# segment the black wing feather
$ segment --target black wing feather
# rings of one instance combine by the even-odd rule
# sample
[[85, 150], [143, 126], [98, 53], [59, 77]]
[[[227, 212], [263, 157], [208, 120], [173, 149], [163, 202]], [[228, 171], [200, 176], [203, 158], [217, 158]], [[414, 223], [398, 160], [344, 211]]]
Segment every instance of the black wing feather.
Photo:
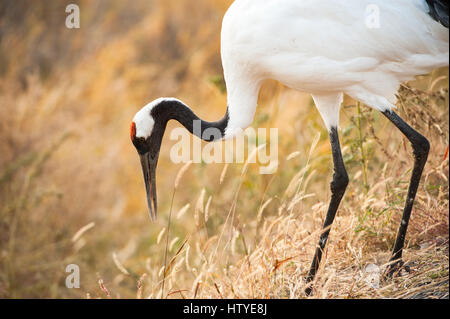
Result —
[[426, 0], [427, 3], [430, 9], [429, 14], [433, 19], [440, 23], [447, 28], [449, 28], [449, 0]]

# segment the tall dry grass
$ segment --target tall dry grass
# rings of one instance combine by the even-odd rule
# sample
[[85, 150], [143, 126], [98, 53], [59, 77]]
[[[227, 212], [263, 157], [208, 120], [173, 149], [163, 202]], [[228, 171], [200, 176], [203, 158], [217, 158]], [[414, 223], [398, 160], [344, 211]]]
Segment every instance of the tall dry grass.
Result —
[[[321, 227], [330, 195], [329, 187], [332, 165], [327, 133], [310, 97], [269, 82], [263, 86], [254, 127], [279, 127], [280, 167], [275, 175], [260, 176], [256, 165], [231, 164], [192, 164], [178, 175], [183, 166], [170, 163], [169, 151], [174, 142], [165, 136], [158, 172], [159, 220], [152, 225], [147, 214], [139, 162], [128, 136], [129, 122], [139, 108], [158, 96], [177, 96], [193, 106], [200, 116], [212, 120], [221, 117], [226, 104], [219, 50], [220, 21], [229, 1], [154, 0], [126, 3], [119, 1], [76, 1], [81, 7], [81, 30], [69, 30], [64, 27], [65, 6], [58, 2], [1, 1], [0, 6], [0, 297], [155, 298], [303, 298], [304, 281]], [[399, 113], [412, 125], [430, 139], [432, 148], [412, 216], [405, 255], [412, 272], [377, 285], [372, 282], [388, 260], [403, 206], [412, 164], [411, 149], [403, 136], [378, 113], [347, 99], [342, 110], [341, 136], [344, 156], [351, 182], [333, 227], [323, 263], [317, 279], [315, 298], [448, 298], [448, 158], [444, 158], [448, 145], [448, 69], [441, 69], [408, 84], [399, 91]], [[65, 287], [66, 266], [73, 263], [81, 268], [81, 289], [69, 289]], [[169, 130], [178, 126], [171, 122]]]

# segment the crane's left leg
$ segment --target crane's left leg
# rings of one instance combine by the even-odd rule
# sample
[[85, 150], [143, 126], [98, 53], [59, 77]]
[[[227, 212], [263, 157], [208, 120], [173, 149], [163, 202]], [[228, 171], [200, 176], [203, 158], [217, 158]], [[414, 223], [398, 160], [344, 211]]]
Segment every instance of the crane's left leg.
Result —
[[396, 241], [393, 249], [389, 267], [386, 274], [390, 277], [403, 265], [402, 258], [402, 254], [408, 225], [414, 201], [425, 164], [427, 160], [430, 148], [429, 141], [400, 118], [395, 112], [389, 110], [382, 113], [407, 137], [413, 148], [413, 152], [415, 160], [407, 197], [401, 223], [398, 232]]
[[331, 146], [334, 168], [333, 178], [331, 184], [331, 198], [324, 223], [323, 228], [309, 272], [306, 278], [307, 287], [304, 292], [309, 296], [312, 292], [312, 283], [318, 271], [322, 257], [330, 232], [331, 227], [342, 199], [344, 195], [349, 182], [349, 178], [345, 167], [340, 145], [338, 133], [339, 115], [340, 106], [343, 100], [343, 93], [338, 94], [322, 95], [313, 95], [314, 101], [328, 129]]

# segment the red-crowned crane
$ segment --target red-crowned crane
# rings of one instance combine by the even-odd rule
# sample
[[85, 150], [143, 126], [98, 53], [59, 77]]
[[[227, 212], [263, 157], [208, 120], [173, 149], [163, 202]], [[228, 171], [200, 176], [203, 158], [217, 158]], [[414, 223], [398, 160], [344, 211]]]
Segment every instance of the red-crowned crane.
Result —
[[[421, 74], [426, 74], [436, 68], [448, 65], [449, 51], [449, 24], [448, 1], [444, 0], [235, 0], [224, 16], [221, 35], [221, 54], [228, 97], [228, 106], [224, 117], [216, 122], [207, 122], [199, 119], [185, 103], [173, 98], [160, 98], [147, 105], [135, 115], [131, 129], [131, 137], [140, 157], [146, 186], [148, 206], [152, 220], [156, 219], [157, 208], [155, 174], [162, 139], [168, 120], [176, 120], [192, 133], [207, 141], [213, 141], [231, 137], [252, 123], [256, 109], [258, 95], [262, 82], [267, 79], [274, 79], [291, 88], [311, 94], [329, 132], [334, 166], [334, 173], [331, 185], [331, 197], [324, 226], [307, 279], [308, 284], [312, 282], [317, 271], [336, 213], [349, 181], [341, 152], [338, 134], [339, 113], [344, 93], [385, 115], [411, 142], [415, 160], [403, 215], [388, 270], [389, 275], [402, 266], [402, 251], [414, 200], [430, 148], [428, 140], [402, 120], [395, 112], [396, 93], [401, 83]], [[374, 12], [376, 20], [370, 21], [366, 12]], [[201, 123], [201, 130], [194, 130], [194, 121]], [[306, 291], [309, 295], [312, 289], [310, 284]]]

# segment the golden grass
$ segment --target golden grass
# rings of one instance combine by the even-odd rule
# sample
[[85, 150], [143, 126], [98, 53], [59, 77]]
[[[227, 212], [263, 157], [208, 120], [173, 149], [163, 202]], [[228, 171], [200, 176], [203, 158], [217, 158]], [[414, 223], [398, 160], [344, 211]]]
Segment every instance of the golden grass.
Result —
[[[201, 117], [210, 120], [219, 118], [225, 110], [226, 98], [222, 84], [219, 45], [220, 21], [229, 1], [156, 0], [135, 2], [125, 5], [118, 0], [95, 6], [88, 1], [79, 1], [82, 12], [82, 29], [76, 31], [64, 29], [64, 7], [58, 3], [5, 1], [0, 4], [0, 16], [7, 9], [15, 14], [0, 18], [0, 76], [0, 297], [115, 298], [304, 298], [304, 282], [321, 229], [330, 195], [329, 186], [332, 170], [330, 149], [327, 133], [310, 97], [269, 82], [264, 85], [254, 127], [279, 127], [279, 170], [275, 175], [258, 175], [258, 164], [204, 164], [174, 165], [169, 159], [169, 149], [175, 143], [165, 136], [158, 169], [159, 218], [156, 224], [151, 224], [147, 211], [139, 161], [128, 135], [129, 122], [140, 107], [158, 96], [176, 96], [191, 104]], [[415, 204], [407, 237], [405, 259], [412, 271], [374, 286], [373, 279], [388, 261], [403, 207], [412, 163], [411, 149], [403, 136], [380, 114], [346, 98], [342, 111], [341, 142], [351, 182], [336, 218], [315, 287], [315, 298], [448, 298], [449, 265], [448, 164], [448, 72], [446, 68], [421, 77], [400, 89], [399, 115], [430, 139], [432, 148]], [[65, 288], [65, 267], [73, 262], [81, 268], [81, 289]], [[170, 230], [167, 224], [172, 211]], [[169, 130], [178, 126], [171, 122]]]

